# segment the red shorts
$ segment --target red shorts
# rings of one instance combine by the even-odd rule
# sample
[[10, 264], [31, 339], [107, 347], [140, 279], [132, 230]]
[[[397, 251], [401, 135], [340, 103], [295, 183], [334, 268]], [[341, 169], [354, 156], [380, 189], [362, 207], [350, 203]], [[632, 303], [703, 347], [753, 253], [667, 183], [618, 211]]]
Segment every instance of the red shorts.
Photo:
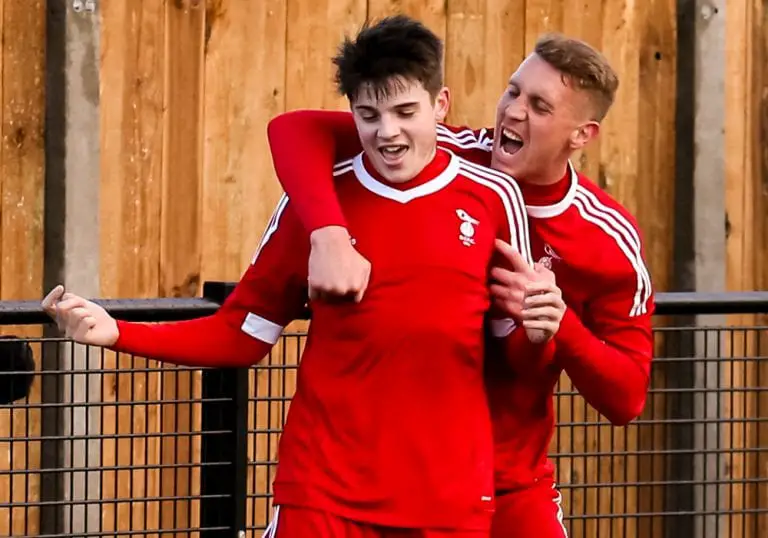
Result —
[[543, 482], [539, 485], [502, 494], [497, 493], [496, 500], [496, 510], [492, 521], [491, 538], [567, 538], [567, 532], [564, 526], [560, 492], [551, 483]]
[[450, 531], [422, 529], [402, 529], [378, 526], [353, 521], [325, 512], [290, 506], [283, 506], [275, 509], [273, 519], [263, 534], [263, 538], [487, 538], [489, 533], [480, 531]]

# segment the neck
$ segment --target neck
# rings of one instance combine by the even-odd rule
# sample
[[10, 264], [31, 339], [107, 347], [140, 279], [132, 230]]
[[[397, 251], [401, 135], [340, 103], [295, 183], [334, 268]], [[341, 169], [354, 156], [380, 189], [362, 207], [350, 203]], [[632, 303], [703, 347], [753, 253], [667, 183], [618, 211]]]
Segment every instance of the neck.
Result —
[[557, 183], [562, 180], [568, 169], [568, 161], [569, 157], [565, 155], [565, 157], [557, 159], [551, 163], [552, 164], [539, 172], [539, 173], [527, 175], [525, 178], [521, 178], [521, 181], [528, 184], [539, 186], [549, 186]]

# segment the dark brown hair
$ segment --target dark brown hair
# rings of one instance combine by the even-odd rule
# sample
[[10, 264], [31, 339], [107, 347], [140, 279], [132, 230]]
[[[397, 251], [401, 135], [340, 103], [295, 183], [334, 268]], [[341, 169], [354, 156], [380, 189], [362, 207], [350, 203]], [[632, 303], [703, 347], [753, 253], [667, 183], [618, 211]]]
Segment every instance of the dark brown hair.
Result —
[[588, 92], [593, 106], [594, 120], [601, 121], [605, 116], [613, 103], [619, 83], [618, 76], [603, 55], [585, 42], [556, 33], [551, 33], [543, 36], [536, 42], [534, 53], [563, 74], [565, 84], [570, 83], [577, 89]]
[[367, 21], [354, 39], [345, 38], [332, 62], [337, 66], [335, 81], [339, 92], [351, 100], [355, 99], [361, 89], [374, 92], [377, 99], [387, 96], [391, 92], [402, 88], [404, 82], [420, 82], [434, 99], [443, 85], [442, 67], [443, 45], [441, 41], [434, 33], [421, 23], [404, 15], [398, 15], [385, 18], [372, 25]]

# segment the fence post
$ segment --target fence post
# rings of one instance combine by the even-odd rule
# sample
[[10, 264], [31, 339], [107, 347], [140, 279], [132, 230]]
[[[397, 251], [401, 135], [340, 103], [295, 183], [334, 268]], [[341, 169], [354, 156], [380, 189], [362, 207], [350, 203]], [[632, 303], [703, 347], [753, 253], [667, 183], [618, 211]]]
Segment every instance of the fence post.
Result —
[[[202, 396], [201, 485], [200, 538], [236, 538], [244, 536], [246, 521], [247, 471], [248, 368], [221, 368], [217, 369], [205, 369], [202, 374]], [[231, 291], [232, 285], [221, 283], [205, 283], [203, 293], [206, 299], [221, 303]]]

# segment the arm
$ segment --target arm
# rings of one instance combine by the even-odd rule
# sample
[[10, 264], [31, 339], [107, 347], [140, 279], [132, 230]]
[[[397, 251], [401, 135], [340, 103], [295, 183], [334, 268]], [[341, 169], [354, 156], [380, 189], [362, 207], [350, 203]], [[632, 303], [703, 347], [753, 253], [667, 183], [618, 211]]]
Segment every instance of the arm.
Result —
[[626, 282], [585, 306], [583, 320], [570, 310], [566, 312], [556, 337], [557, 347], [556, 361], [561, 365], [572, 381], [575, 387], [592, 406], [615, 425], [625, 425], [640, 415], [644, 409], [649, 384], [653, 345], [651, 321], [652, 307], [645, 313], [638, 316], [631, 316], [627, 298], [634, 294], [635, 283]]
[[115, 350], [188, 366], [248, 366], [261, 360], [280, 336], [285, 325], [300, 315], [306, 302], [306, 265], [308, 246], [307, 236], [285, 198], [278, 206], [253, 261], [231, 295], [215, 314], [203, 318], [178, 322], [153, 324], [116, 321], [101, 306], [71, 294], [63, 294], [63, 288], [59, 287], [44, 300], [44, 304], [67, 336], [82, 344], [103, 346]]
[[[298, 110], [276, 116], [268, 125], [268, 137], [276, 174], [285, 191], [295, 205], [297, 214], [308, 232], [328, 226], [346, 227], [346, 222], [334, 188], [332, 171], [335, 163], [359, 153], [362, 149], [351, 113], [319, 110]], [[297, 158], [297, 151], [301, 151], [301, 158]]]
[[[316, 110], [298, 110], [279, 114], [268, 123], [268, 137], [275, 170], [282, 187], [295, 205], [298, 216], [309, 233], [321, 228], [332, 226], [346, 227], [346, 221], [334, 189], [332, 170], [336, 162], [353, 156], [363, 150], [351, 112]], [[483, 129], [474, 131], [467, 128], [454, 127], [440, 124], [438, 128], [438, 144], [469, 159], [474, 152], [488, 153], [492, 145], [492, 130]], [[297, 148], [301, 151], [301, 158], [296, 158]]]

